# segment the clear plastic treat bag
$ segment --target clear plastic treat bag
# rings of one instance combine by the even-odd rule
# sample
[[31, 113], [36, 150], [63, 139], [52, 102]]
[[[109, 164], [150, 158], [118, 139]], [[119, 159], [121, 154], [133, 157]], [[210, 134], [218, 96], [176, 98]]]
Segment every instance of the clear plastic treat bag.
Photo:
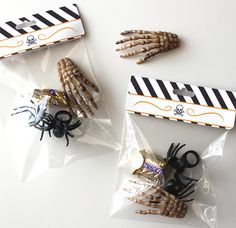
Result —
[[[203, 87], [210, 95], [209, 100], [213, 101], [211, 106], [205, 105], [200, 93], [198, 86], [186, 84], [164, 81], [157, 79], [132, 76], [130, 81], [127, 102], [127, 110], [123, 132], [121, 154], [118, 166], [118, 179], [113, 198], [111, 212], [112, 217], [154, 222], [192, 225], [197, 227], [201, 226], [216, 227], [216, 197], [209, 176], [223, 156], [223, 151], [229, 128], [234, 126], [236, 101], [234, 96], [234, 92], [213, 89], [215, 93], [221, 95], [227, 108], [218, 107], [210, 92], [211, 88]], [[186, 90], [194, 93], [192, 97], [175, 93], [176, 87], [180, 91]], [[207, 125], [213, 127], [204, 127], [198, 125]], [[223, 97], [226, 93], [229, 97]]]
[[[42, 29], [37, 29], [21, 36], [13, 37], [10, 42], [15, 39], [27, 40], [18, 52], [28, 52], [8, 57], [5, 53], [0, 63], [0, 80], [1, 96], [7, 98], [3, 100], [2, 106], [1, 121], [5, 141], [14, 155], [21, 181], [31, 180], [51, 167], [59, 167], [67, 165], [78, 159], [84, 159], [118, 149], [119, 145], [115, 139], [111, 123], [107, 113], [106, 108], [102, 100], [102, 94], [101, 89], [97, 83], [91, 65], [83, 36], [84, 32], [80, 17], [76, 5], [61, 7], [55, 10], [58, 13], [63, 11], [63, 16], [68, 22], [64, 23], [58, 22], [58, 25], [43, 27], [42, 22], [35, 19], [36, 25]], [[29, 43], [29, 34], [34, 36], [34, 42]], [[73, 39], [77, 39], [69, 42], [63, 42]], [[59, 45], [56, 43], [64, 43]]]

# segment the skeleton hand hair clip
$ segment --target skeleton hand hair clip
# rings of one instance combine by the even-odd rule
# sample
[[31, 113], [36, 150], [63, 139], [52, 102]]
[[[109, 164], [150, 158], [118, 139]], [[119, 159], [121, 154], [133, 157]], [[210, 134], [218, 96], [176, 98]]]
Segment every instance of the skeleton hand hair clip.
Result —
[[93, 108], [98, 109], [98, 107], [93, 97], [92, 91], [93, 92], [98, 93], [99, 91], [98, 87], [91, 81], [87, 78], [84, 75], [80, 70], [78, 66], [70, 59], [68, 58], [64, 58], [59, 61], [57, 65], [58, 69], [58, 76], [62, 85], [64, 93], [67, 98], [69, 107], [72, 113], [77, 117], [78, 113], [83, 115], [86, 119], [89, 116], [91, 116], [95, 114], [90, 106], [90, 104]]
[[[128, 49], [132, 50], [124, 54], [120, 55], [120, 57], [124, 58], [137, 55], [144, 53], [146, 53], [143, 58], [139, 59], [136, 63], [141, 64], [145, 62], [152, 57], [156, 56], [157, 54], [169, 51], [178, 47], [179, 47], [179, 40], [177, 35], [169, 32], [154, 31], [136, 30], [128, 30], [121, 33], [121, 35], [127, 36], [127, 37], [123, 39], [116, 42], [116, 44], [124, 44], [115, 50], [120, 51]], [[141, 48], [134, 50], [130, 48], [135, 48], [137, 46], [141, 46]]]

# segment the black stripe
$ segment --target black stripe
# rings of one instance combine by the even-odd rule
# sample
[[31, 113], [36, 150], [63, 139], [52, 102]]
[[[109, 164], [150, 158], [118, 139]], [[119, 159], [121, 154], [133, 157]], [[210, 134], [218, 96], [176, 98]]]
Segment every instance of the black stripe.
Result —
[[39, 14], [34, 14], [33, 16], [48, 26], [54, 26], [54, 24], [45, 18], [43, 17]]
[[206, 91], [204, 87], [200, 86], [197, 88], [199, 88], [208, 106], [213, 107], [214, 107], [214, 106], [211, 100], [210, 99], [210, 98]]
[[144, 78], [143, 76], [143, 80], [152, 97], [158, 97], [154, 89], [153, 88], [153, 87], [150, 82], [148, 78]]
[[158, 79], [156, 79], [157, 83], [158, 83], [160, 88], [161, 88], [162, 92], [164, 95], [166, 99], [172, 100], [163, 82], [164, 81], [162, 81]]
[[143, 114], [140, 112], [134, 112], [134, 114], [141, 115]]
[[148, 115], [151, 117], [155, 117], [155, 115], [151, 114]]
[[26, 34], [27, 32], [23, 29], [16, 29], [16, 27], [17, 25], [11, 21], [5, 23], [17, 31], [22, 34]]
[[186, 88], [188, 91], [192, 91], [194, 94], [194, 95], [195, 96], [191, 97], [194, 103], [196, 104], [200, 104], [200, 103], [196, 96], [192, 88], [189, 84], [184, 84]]
[[231, 101], [234, 106], [235, 110], [236, 108], [236, 100], [234, 94], [230, 91], [226, 91], [226, 92], [228, 95]]
[[169, 119], [171, 118], [163, 116], [163, 119], [171, 120]]
[[184, 121], [180, 119], [176, 119], [178, 120], [177, 121], [182, 122]]
[[[173, 88], [176, 89], [180, 90], [177, 84], [178, 83], [172, 82], [170, 82]], [[185, 98], [183, 97], [185, 96], [177, 95], [180, 101], [182, 102], [186, 102]]]
[[30, 51], [34, 49], [31, 48], [29, 48], [24, 51]]
[[67, 20], [55, 12], [51, 10], [50, 10], [46, 12], [58, 20], [64, 23], [64, 22], [68, 22], [68, 20]]
[[210, 126], [211, 127], [213, 125], [209, 124], [205, 124], [205, 126]]
[[[33, 26], [29, 26], [36, 31], [42, 29], [40, 27], [36, 25], [31, 25]], [[27, 21], [29, 22], [31, 20], [26, 19], [28, 18], [23, 17], [21, 18], [19, 18], [22, 22]]]
[[2, 28], [0, 26], [0, 33], [6, 37], [7, 38], [11, 38], [15, 36], [12, 35], [8, 32]]
[[221, 106], [222, 108], [227, 109], [228, 109], [228, 108], [225, 103], [219, 91], [218, 90], [213, 88], [214, 89], [212, 89]]
[[76, 19], [79, 19], [80, 17], [80, 16], [66, 7], [61, 7], [59, 8], [68, 14]]
[[144, 95], [141, 89], [134, 76], [131, 76], [131, 82], [133, 85], [138, 95]]

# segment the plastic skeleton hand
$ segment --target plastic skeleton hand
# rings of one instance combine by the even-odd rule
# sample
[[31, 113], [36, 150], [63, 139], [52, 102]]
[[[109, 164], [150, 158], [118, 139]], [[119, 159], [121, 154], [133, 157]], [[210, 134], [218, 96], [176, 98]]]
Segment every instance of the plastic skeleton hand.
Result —
[[[126, 198], [134, 202], [147, 207], [151, 209], [141, 210], [136, 210], [136, 213], [145, 215], [149, 214], [156, 215], [160, 215], [170, 217], [178, 218], [182, 218], [186, 215], [187, 211], [187, 206], [184, 202], [184, 201], [177, 198], [174, 195], [170, 194], [163, 189], [159, 186], [151, 186], [150, 188], [150, 185], [146, 187], [146, 190], [140, 191], [139, 191], [134, 195], [135, 194], [131, 194]], [[137, 185], [146, 185], [142, 182], [132, 180], [130, 180], [131, 183]], [[128, 193], [133, 191], [135, 187], [132, 187], [128, 189], [123, 189]]]
[[85, 118], [94, 114], [91, 108], [90, 109], [90, 104], [96, 109], [98, 109], [97, 105], [94, 100], [92, 95], [89, 91], [88, 88], [95, 92], [99, 92], [99, 90], [96, 85], [84, 76], [77, 65], [70, 59], [68, 58], [64, 58], [59, 61], [57, 65], [58, 69], [58, 75], [62, 85], [64, 91], [68, 99], [70, 108], [73, 113], [77, 116], [79, 111]]
[[150, 58], [160, 53], [169, 51], [170, 50], [177, 48], [179, 45], [179, 40], [177, 35], [172, 33], [159, 31], [159, 32], [152, 31], [138, 30], [128, 30], [126, 31], [121, 33], [122, 36], [131, 35], [121, 40], [116, 42], [116, 44], [124, 44], [115, 50], [118, 51], [129, 49], [138, 46], [142, 46], [142, 47], [136, 50], [132, 50], [126, 53], [127, 54], [120, 55], [120, 57], [125, 58], [125, 57], [134, 56], [139, 54], [146, 53], [145, 56], [137, 61], [137, 65], [145, 62]]

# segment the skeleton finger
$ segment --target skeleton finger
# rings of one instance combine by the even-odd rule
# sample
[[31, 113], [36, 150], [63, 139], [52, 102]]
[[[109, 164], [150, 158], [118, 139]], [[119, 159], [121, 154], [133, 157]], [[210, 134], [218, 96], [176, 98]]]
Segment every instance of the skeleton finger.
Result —
[[98, 107], [93, 98], [91, 94], [81, 82], [76, 78], [72, 78], [72, 79], [78, 86], [78, 87], [81, 91], [82, 92], [83, 92], [85, 96], [90, 102], [94, 108], [98, 109]]
[[133, 202], [143, 205], [147, 207], [156, 208], [160, 208], [159, 204], [158, 203], [154, 203], [147, 201], [146, 201], [132, 197], [130, 197], [126, 198]]
[[157, 48], [157, 49], [151, 52], [148, 53], [148, 55], [147, 53], [143, 59], [139, 59], [137, 62], [137, 64], [141, 64], [147, 61], [148, 59], [153, 57], [158, 54], [162, 52], [160, 48]]
[[83, 75], [84, 74], [80, 72], [78, 76], [81, 80], [81, 82], [82, 80], [84, 84], [92, 88], [95, 92], [99, 92], [99, 90], [97, 86], [91, 81], [86, 77]]
[[147, 215], [149, 214], [154, 215], [160, 215], [160, 210], [152, 210], [148, 209], [150, 210], [136, 210], [137, 215], [138, 214]]
[[77, 111], [78, 111], [86, 118], [87, 118], [87, 114], [84, 111], [77, 103], [76, 99], [74, 98], [72, 93], [69, 87], [69, 86], [68, 82], [65, 82], [62, 76], [62, 74], [60, 70], [58, 68], [58, 75], [64, 91], [69, 101], [70, 101], [69, 104], [70, 111], [76, 116], [77, 116]]
[[166, 32], [156, 31], [139, 30], [127, 30], [123, 32], [122, 31], [121, 35], [125, 35], [136, 34], [147, 34], [160, 35], [167, 34]]
[[68, 89], [67, 96], [69, 98], [70, 102], [69, 101], [69, 106], [72, 112], [76, 116], [78, 115], [77, 111], [79, 111], [79, 113], [80, 113], [86, 118], [88, 117], [86, 113], [84, 111], [77, 103], [77, 102], [73, 96], [72, 92], [69, 90]]
[[158, 38], [154, 39], [146, 39], [135, 41], [132, 42], [122, 46], [116, 49], [116, 51], [119, 51], [127, 49], [140, 45], [150, 44], [155, 43], [157, 43], [161, 40]]
[[140, 35], [138, 36], [133, 36], [127, 37], [116, 42], [116, 44], [120, 44], [130, 41], [136, 40], [149, 39], [155, 39], [158, 37], [154, 35]]
[[76, 101], [77, 103], [85, 113], [87, 113], [92, 116], [93, 114], [94, 116], [94, 114], [90, 108], [86, 103], [82, 96], [81, 96], [79, 92], [75, 86], [74, 84], [70, 83], [67, 81], [68, 90], [67, 93], [70, 90], [72, 94], [72, 95]]
[[99, 92], [99, 90], [97, 86], [91, 81], [86, 77], [83, 74], [79, 68], [71, 59], [67, 58], [60, 60], [59, 65], [60, 69], [64, 69], [64, 72], [67, 72], [71, 77], [76, 76], [80, 78], [83, 83], [87, 86], [91, 87], [95, 92]]
[[152, 45], [150, 46], [144, 47], [138, 50], [129, 52], [125, 54], [121, 55], [119, 56], [123, 58], [124, 58], [136, 55], [147, 52], [153, 49], [159, 48], [160, 46], [160, 44], [154, 44], [156, 45]]
[[162, 197], [158, 197], [157, 195], [157, 197], [151, 194], [148, 194], [144, 192], [141, 192], [137, 195], [139, 195], [149, 200], [149, 201], [157, 203], [160, 202], [160, 198]]

